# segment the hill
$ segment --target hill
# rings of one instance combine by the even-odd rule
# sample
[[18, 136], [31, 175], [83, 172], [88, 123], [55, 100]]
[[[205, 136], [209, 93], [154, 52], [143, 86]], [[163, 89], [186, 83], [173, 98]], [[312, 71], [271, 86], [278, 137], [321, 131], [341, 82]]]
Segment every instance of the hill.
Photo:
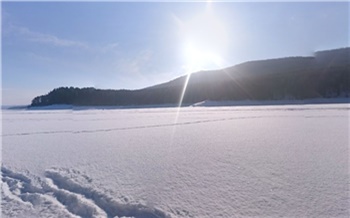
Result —
[[[316, 52], [313, 57], [293, 57], [265, 60], [252, 61], [240, 64], [224, 69], [208, 71], [203, 71], [191, 74], [183, 100], [183, 104], [191, 104], [207, 100], [217, 101], [244, 100], [280, 100], [293, 99], [300, 100], [314, 98], [325, 98], [346, 97], [350, 97], [350, 48], [341, 48], [332, 50]], [[175, 104], [179, 102], [186, 80], [186, 76], [182, 76], [171, 81], [146, 88], [138, 90], [104, 90], [92, 88], [85, 88], [63, 87], [57, 88], [45, 95], [35, 97], [32, 101], [31, 106], [43, 106], [55, 104], [65, 104], [91, 106], [101, 105], [105, 106], [110, 105], [127, 106], [132, 105]]]

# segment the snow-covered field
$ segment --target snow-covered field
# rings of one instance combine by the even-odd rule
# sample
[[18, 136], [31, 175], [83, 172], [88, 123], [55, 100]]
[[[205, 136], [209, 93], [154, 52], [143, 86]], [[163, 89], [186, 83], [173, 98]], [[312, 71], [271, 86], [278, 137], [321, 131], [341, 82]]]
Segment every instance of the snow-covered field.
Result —
[[349, 217], [349, 104], [333, 104], [329, 105], [217, 107], [195, 107], [183, 108], [178, 112], [176, 108], [85, 110], [4, 110], [2, 116], [2, 217], [134, 217], [138, 218], [193, 217], [203, 218], [224, 217]]

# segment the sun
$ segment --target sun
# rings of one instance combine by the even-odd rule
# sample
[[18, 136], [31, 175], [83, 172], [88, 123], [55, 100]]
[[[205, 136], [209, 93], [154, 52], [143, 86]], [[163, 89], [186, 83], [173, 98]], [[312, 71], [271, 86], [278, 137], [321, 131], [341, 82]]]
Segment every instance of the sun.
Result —
[[210, 68], [210, 66], [217, 66], [221, 65], [222, 61], [222, 58], [217, 54], [213, 52], [208, 49], [197, 46], [193, 43], [189, 43], [185, 46], [184, 50], [184, 54], [186, 65], [185, 63], [188, 73], [192, 73], [201, 70], [205, 70], [205, 68]]
[[229, 45], [228, 29], [224, 21], [218, 14], [214, 13], [213, 9], [210, 4], [204, 11], [196, 14], [189, 20], [178, 20], [180, 36], [182, 43], [182, 51], [184, 60], [184, 64], [188, 74], [196, 71], [203, 70], [216, 69], [222, 67], [223, 58]]
[[194, 13], [194, 16], [190, 19], [182, 20], [175, 15], [174, 18], [179, 27], [179, 38], [182, 43], [182, 55], [184, 59], [184, 65], [183, 67], [186, 71], [187, 76], [183, 86], [179, 101], [177, 114], [174, 122], [177, 123], [178, 117], [190, 79], [192, 73], [204, 70], [210, 70], [222, 68], [226, 62], [223, 61], [223, 57], [229, 45], [228, 27], [225, 24], [224, 19], [220, 19], [219, 15], [214, 13], [212, 5], [208, 0], [206, 9], [198, 13]]

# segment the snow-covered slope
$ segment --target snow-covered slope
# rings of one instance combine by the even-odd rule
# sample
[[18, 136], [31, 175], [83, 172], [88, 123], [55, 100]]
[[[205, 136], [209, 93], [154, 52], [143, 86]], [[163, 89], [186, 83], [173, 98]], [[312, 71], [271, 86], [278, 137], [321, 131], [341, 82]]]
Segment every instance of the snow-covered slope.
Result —
[[4, 110], [2, 117], [3, 128], [2, 137], [2, 217], [135, 217], [139, 218], [154, 217], [197, 217], [201, 218], [226, 217], [349, 217], [349, 104], [333, 104], [331, 105], [216, 107], [197, 107], [177, 109], [173, 108], [98, 110], [18, 110]]

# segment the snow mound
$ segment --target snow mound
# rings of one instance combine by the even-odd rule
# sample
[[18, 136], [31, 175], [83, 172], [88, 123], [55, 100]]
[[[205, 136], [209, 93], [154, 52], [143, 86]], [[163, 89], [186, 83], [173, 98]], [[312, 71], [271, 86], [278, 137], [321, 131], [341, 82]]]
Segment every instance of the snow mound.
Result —
[[[24, 175], [1, 166], [2, 184], [3, 199], [10, 199], [26, 205], [32, 208], [42, 205], [51, 205], [48, 207], [55, 211], [51, 211], [57, 214], [57, 210], [62, 210], [61, 214], [68, 214], [68, 217], [76, 217], [76, 216], [89, 218], [96, 217], [122, 217], [145, 218], [171, 218], [166, 213], [159, 209], [149, 207], [139, 203], [130, 203], [127, 199], [123, 202], [116, 199], [106, 194], [91, 187], [86, 187], [78, 183], [79, 179], [67, 173], [67, 170], [57, 169], [50, 169], [45, 172], [45, 179], [40, 179], [40, 187], [34, 186], [31, 179]], [[82, 178], [89, 182], [92, 180], [87, 176], [83, 176]]]

